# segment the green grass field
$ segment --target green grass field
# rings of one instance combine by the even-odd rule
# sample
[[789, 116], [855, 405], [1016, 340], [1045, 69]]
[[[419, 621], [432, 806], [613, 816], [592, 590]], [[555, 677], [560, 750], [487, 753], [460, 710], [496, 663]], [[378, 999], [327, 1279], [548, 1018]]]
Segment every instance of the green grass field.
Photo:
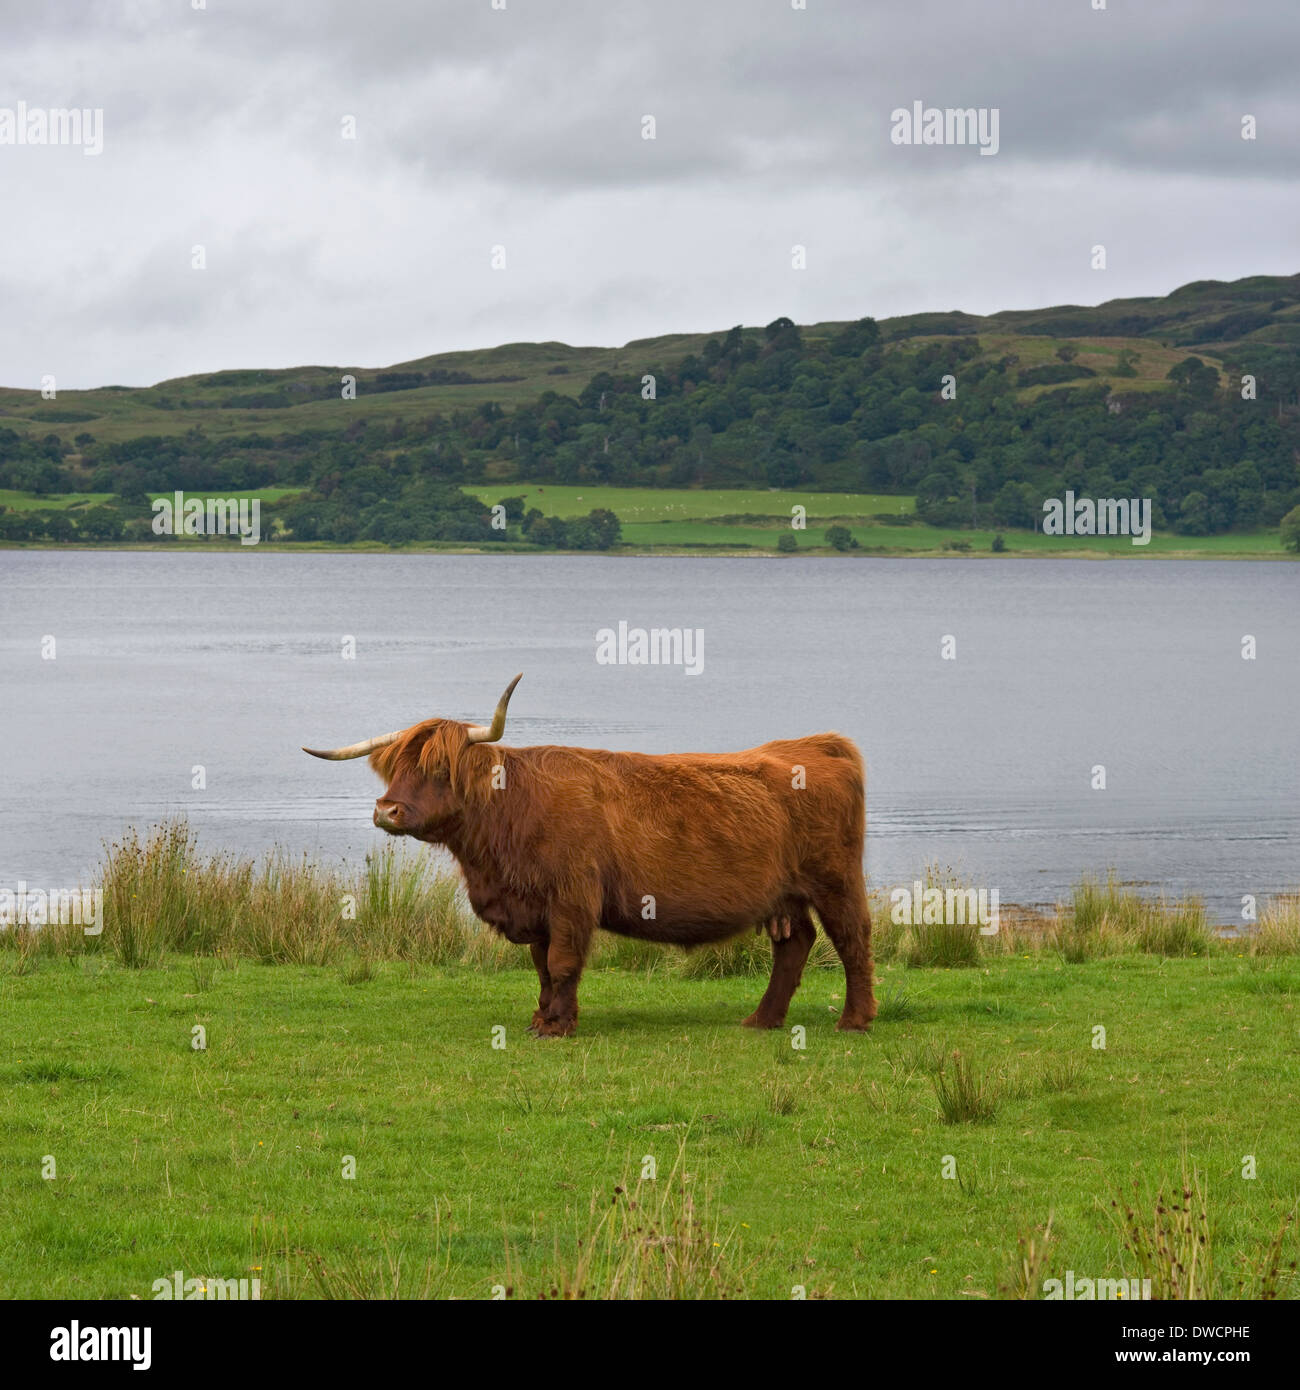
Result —
[[[825, 531], [832, 522], [847, 525], [863, 550], [897, 553], [943, 553], [948, 541], [967, 543], [973, 553], [990, 553], [995, 531], [924, 526], [886, 526], [870, 519], [882, 513], [914, 515], [915, 497], [883, 494], [819, 493], [795, 490], [663, 489], [523, 484], [470, 485], [464, 489], [490, 504], [508, 496], [524, 496], [527, 505], [562, 518], [584, 515], [596, 507], [612, 509], [621, 519], [623, 544], [637, 552], [702, 548], [775, 551], [778, 538], [789, 529], [794, 505], [806, 507], [807, 529], [795, 533], [800, 548], [826, 554]], [[1276, 530], [1208, 536], [1154, 533], [1148, 545], [1135, 547], [1127, 536], [1088, 537], [1054, 536], [1006, 528], [1003, 533], [1007, 553], [1021, 555], [1210, 556], [1285, 556]]]
[[112, 494], [83, 492], [40, 495], [13, 489], [0, 489], [0, 507], [14, 511], [24, 511], [40, 509], [59, 510], [78, 509], [112, 501]]
[[[1111, 1221], [1111, 1198], [1127, 1196], [1150, 1223], [1159, 1187], [1180, 1184], [1184, 1160], [1205, 1186], [1216, 1289], [1249, 1294], [1300, 1187], [1300, 1157], [1289, 1118], [1300, 1104], [1299, 967], [1294, 959], [1114, 957], [1079, 965], [1038, 954], [967, 970], [881, 969], [882, 1016], [867, 1037], [832, 1031], [843, 978], [834, 968], [809, 971], [788, 1021], [806, 1028], [806, 1049], [795, 1050], [790, 1033], [758, 1034], [737, 1027], [762, 990], [756, 978], [684, 979], [612, 968], [588, 973], [578, 1037], [544, 1044], [524, 1035], [536, 985], [531, 970], [424, 969], [382, 964], [355, 984], [339, 969], [248, 964], [198, 969], [181, 956], [135, 972], [95, 956], [42, 961], [31, 973], [0, 978], [6, 1034], [0, 1049], [0, 1296], [147, 1297], [159, 1277], [260, 1278], [263, 1297], [355, 1296], [526, 1297], [583, 1289], [594, 1298], [634, 1254], [641, 1283], [691, 1296], [792, 1297], [1000, 1297], [1014, 1289], [1019, 1239], [1052, 1227], [1038, 1277], [1137, 1277], [1142, 1271]], [[984, 1123], [944, 1123], [933, 1076], [957, 1051], [986, 1081], [995, 1111]], [[191, 1048], [194, 1026], [206, 1028], [207, 1050]]]
[[[42, 495], [11, 489], [0, 489], [0, 507], [18, 511], [42, 509], [57, 510], [78, 509], [112, 502], [113, 493], [63, 493]], [[221, 497], [259, 499], [263, 502], [272, 502], [297, 493], [303, 489], [290, 487], [269, 487], [264, 489], [223, 491]], [[173, 493], [150, 492], [150, 502], [162, 497], [171, 500]], [[210, 494], [206, 491], [196, 491], [191, 495], [205, 497]]]
[[[738, 1026], [760, 998], [771, 961], [765, 935], [687, 953], [601, 934], [582, 986], [578, 1035], [545, 1043], [526, 1035], [538, 985], [525, 955], [474, 921], [456, 884], [423, 856], [386, 851], [352, 873], [273, 855], [264, 862], [201, 855], [185, 824], [173, 822], [112, 846], [102, 872], [103, 932], [87, 937], [80, 926], [0, 929], [0, 1297], [148, 1297], [161, 1278], [260, 1279], [264, 1297], [536, 1297], [962, 1297], [1037, 1296], [1050, 1277], [1157, 1278], [1186, 1293], [1294, 1296], [1293, 1234], [1282, 1225], [1300, 1195], [1300, 1156], [1289, 1119], [1300, 1099], [1300, 897], [1268, 903], [1252, 938], [1217, 937], [1198, 904], [1145, 900], [1112, 880], [1082, 884], [1054, 918], [1007, 912], [997, 934], [897, 924], [878, 896], [874, 906], [879, 1015], [870, 1035], [836, 1032], [844, 974], [820, 935], [784, 1029], [758, 1033]], [[1203, 1205], [1209, 1243], [1191, 1276], [1148, 1248], [1142, 1230], [1183, 1238], [1155, 1208], [1185, 1173], [1198, 1237]], [[1112, 1199], [1132, 1204], [1134, 1229], [1115, 1225]]]
[[803, 505], [811, 522], [842, 517], [864, 517], [879, 513], [914, 514], [914, 497], [851, 493], [819, 493], [802, 490], [738, 489], [670, 489], [600, 486], [578, 486], [528, 483], [468, 485], [463, 489], [489, 505], [507, 496], [524, 496], [527, 506], [561, 518], [583, 516], [595, 508], [609, 508], [626, 523], [677, 523], [747, 515], [776, 518], [788, 526], [794, 505]]

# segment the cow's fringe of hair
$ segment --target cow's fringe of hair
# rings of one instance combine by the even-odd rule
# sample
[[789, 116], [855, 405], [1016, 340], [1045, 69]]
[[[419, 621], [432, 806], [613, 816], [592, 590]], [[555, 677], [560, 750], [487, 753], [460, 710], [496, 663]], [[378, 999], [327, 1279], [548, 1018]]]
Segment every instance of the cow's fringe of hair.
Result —
[[511, 756], [515, 750], [500, 744], [468, 744], [468, 724], [449, 720], [433, 719], [421, 723], [406, 731], [400, 740], [371, 754], [368, 760], [372, 769], [390, 783], [400, 773], [417, 773], [427, 778], [441, 771], [447, 772], [453, 794], [471, 804], [485, 805], [490, 792], [493, 767], [509, 764], [509, 771], [522, 771], [521, 761]]
[[441, 767], [453, 766], [458, 760], [459, 754], [467, 745], [468, 725], [434, 718], [413, 726], [404, 733], [400, 739], [370, 754], [368, 761], [372, 769], [388, 783], [401, 773], [419, 773], [428, 776]]

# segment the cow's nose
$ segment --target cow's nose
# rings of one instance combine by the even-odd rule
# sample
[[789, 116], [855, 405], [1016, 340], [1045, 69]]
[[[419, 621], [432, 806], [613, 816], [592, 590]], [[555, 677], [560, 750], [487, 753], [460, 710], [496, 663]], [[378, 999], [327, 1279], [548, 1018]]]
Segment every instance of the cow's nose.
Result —
[[395, 828], [400, 820], [400, 814], [398, 808], [391, 803], [377, 800], [373, 816], [373, 823], [380, 828]]

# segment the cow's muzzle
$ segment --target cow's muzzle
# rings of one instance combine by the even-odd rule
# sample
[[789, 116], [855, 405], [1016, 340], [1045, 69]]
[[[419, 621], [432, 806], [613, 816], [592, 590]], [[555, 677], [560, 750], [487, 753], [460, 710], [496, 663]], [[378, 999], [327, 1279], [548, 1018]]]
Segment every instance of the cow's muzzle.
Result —
[[380, 800], [376, 802], [373, 818], [373, 823], [377, 827], [393, 833], [402, 833], [405, 829], [402, 819], [401, 808], [392, 803]]

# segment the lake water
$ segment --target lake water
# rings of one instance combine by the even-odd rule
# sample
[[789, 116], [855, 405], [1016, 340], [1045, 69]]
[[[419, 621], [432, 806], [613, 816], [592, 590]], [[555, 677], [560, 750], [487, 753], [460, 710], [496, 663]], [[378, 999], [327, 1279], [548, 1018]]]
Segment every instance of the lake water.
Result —
[[[1111, 870], [1156, 892], [1201, 894], [1220, 921], [1238, 921], [1242, 894], [1268, 895], [1300, 884], [1300, 566], [1252, 562], [735, 559], [16, 551], [0, 551], [0, 692], [5, 748], [0, 817], [0, 885], [62, 886], [88, 881], [106, 838], [183, 813], [206, 848], [261, 853], [274, 845], [353, 863], [386, 838], [369, 823], [377, 781], [363, 762], [328, 764], [307, 758], [298, 746], [343, 744], [436, 714], [486, 721], [506, 681], [522, 669], [505, 741], [567, 743], [649, 751], [725, 750], [831, 728], [857, 741], [869, 763], [867, 869], [877, 886], [908, 882], [932, 860], [1019, 903], [1052, 903], [1083, 875]], [[596, 631], [619, 625], [703, 629], [703, 670], [596, 664]], [[339, 656], [345, 635], [356, 638], [356, 660]], [[206, 789], [191, 789], [193, 766], [206, 768]], [[1257, 659], [1241, 659], [1245, 634], [1256, 639]], [[956, 660], [940, 659], [944, 636], [955, 638]], [[1105, 765], [1106, 790], [1091, 787], [1096, 764]], [[44, 637], [56, 639], [56, 659], [42, 659]]]

